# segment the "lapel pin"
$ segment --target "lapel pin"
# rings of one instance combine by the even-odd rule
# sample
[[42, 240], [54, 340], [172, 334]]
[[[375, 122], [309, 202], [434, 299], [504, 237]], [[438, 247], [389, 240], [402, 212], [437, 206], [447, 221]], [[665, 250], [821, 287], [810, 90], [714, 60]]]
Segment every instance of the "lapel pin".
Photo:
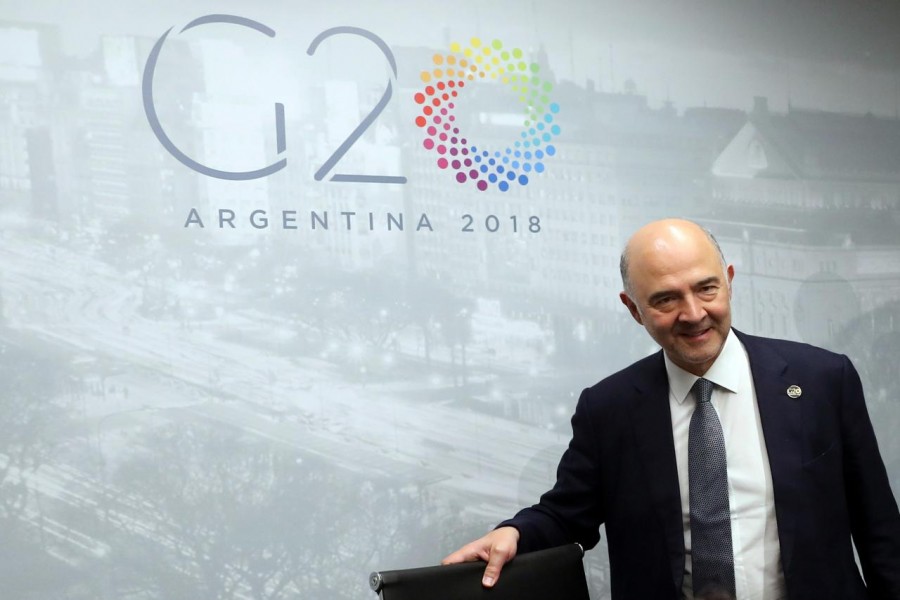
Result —
[[787, 388], [787, 394], [790, 398], [794, 398], [794, 399], [798, 398], [802, 395], [802, 391], [800, 387], [796, 385], [792, 385]]

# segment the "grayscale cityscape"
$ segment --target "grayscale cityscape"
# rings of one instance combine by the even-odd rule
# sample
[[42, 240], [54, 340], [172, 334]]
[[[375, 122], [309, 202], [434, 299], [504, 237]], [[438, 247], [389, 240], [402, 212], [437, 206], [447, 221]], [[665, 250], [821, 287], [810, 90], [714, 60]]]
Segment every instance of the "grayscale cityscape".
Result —
[[[11, 600], [258, 600], [374, 598], [366, 579], [373, 570], [430, 565], [537, 499], [554, 481], [556, 464], [570, 437], [569, 420], [581, 390], [658, 348], [620, 303], [619, 255], [630, 234], [649, 220], [669, 216], [689, 217], [713, 231], [734, 271], [734, 325], [743, 332], [812, 343], [848, 355], [857, 367], [895, 495], [900, 480], [900, 182], [900, 49], [894, 40], [900, 11], [814, 18], [818, 4], [801, 1], [770, 31], [773, 13], [694, 2], [691, 14], [570, 0], [548, 7], [533, 3], [501, 22], [497, 8], [466, 1], [452, 18], [436, 3], [399, 3], [395, 22], [376, 6], [342, 1], [308, 10], [284, 1], [249, 8], [240, 2], [78, 3], [39, 1], [0, 5], [0, 597]], [[477, 36], [522, 49], [558, 105], [556, 150], [543, 172], [507, 192], [459, 184], [424, 146], [414, 99], [435, 56]], [[521, 130], [521, 106], [503, 83], [475, 81], [458, 95], [457, 126], [487, 149], [507, 148]], [[151, 130], [144, 101], [147, 57], [169, 28], [153, 80], [153, 105], [172, 143], [198, 162], [226, 171], [254, 170], [287, 156], [286, 167], [261, 179], [229, 180], [204, 175], [178, 161]], [[334, 172], [406, 177], [406, 184], [346, 183], [315, 175], [391, 85], [388, 105], [341, 159]], [[396, 76], [370, 40], [335, 36], [306, 52], [315, 34], [348, 23], [383, 38], [397, 63]], [[604, 538], [585, 562], [592, 599], [610, 597]], [[184, 30], [198, 16], [227, 13], [254, 19], [278, 32], [273, 38], [222, 23]], [[719, 33], [691, 41], [703, 10]], [[829, 41], [816, 34], [826, 26], [847, 28]], [[609, 17], [595, 36], [587, 21]], [[283, 136], [278, 132], [276, 102], [283, 106]]]

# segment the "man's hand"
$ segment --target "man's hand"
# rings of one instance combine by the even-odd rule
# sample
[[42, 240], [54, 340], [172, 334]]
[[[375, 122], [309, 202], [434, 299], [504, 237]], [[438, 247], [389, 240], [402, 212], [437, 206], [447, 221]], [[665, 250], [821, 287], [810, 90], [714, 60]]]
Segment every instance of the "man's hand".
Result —
[[483, 576], [482, 582], [483, 586], [489, 588], [494, 586], [504, 565], [516, 555], [519, 538], [519, 531], [513, 527], [502, 527], [492, 531], [483, 537], [468, 544], [443, 559], [441, 564], [449, 564], [481, 560], [488, 563]]

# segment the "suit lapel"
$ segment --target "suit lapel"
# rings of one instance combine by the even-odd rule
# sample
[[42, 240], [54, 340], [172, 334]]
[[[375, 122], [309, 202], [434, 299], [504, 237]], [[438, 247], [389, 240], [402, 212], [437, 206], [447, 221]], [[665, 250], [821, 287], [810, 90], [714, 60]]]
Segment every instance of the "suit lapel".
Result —
[[634, 379], [637, 390], [634, 401], [628, 404], [638, 451], [646, 471], [650, 496], [663, 526], [669, 552], [671, 570], [676, 589], [680, 591], [683, 579], [685, 555], [680, 494], [671, 418], [668, 396], [669, 388], [662, 351], [644, 361], [642, 370]]
[[802, 481], [802, 421], [801, 404], [787, 396], [786, 390], [794, 381], [788, 381], [788, 364], [784, 358], [772, 350], [764, 339], [745, 335], [736, 331], [748, 354], [773, 483], [778, 533], [783, 570], [787, 573], [791, 562], [796, 529], [797, 500], [802, 494], [799, 488]]

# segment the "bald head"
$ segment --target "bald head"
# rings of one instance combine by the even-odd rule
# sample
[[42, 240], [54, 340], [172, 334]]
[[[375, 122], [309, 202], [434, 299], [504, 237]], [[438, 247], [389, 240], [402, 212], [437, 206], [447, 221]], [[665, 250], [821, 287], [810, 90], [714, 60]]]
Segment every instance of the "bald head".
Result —
[[720, 248], [711, 234], [692, 221], [668, 219], [651, 223], [638, 230], [630, 239], [622, 255], [621, 268], [625, 289], [619, 297], [637, 323], [642, 325], [675, 365], [691, 373], [702, 376], [719, 355], [730, 332], [731, 322], [730, 304], [733, 267], [725, 264]]
[[649, 251], [664, 251], [687, 243], [699, 243], [708, 242], [717, 255], [724, 269], [726, 265], [724, 255], [717, 241], [710, 231], [691, 221], [683, 219], [664, 219], [649, 223], [633, 234], [626, 245], [620, 257], [620, 272], [625, 293], [632, 297], [633, 293], [629, 271], [633, 257]]

